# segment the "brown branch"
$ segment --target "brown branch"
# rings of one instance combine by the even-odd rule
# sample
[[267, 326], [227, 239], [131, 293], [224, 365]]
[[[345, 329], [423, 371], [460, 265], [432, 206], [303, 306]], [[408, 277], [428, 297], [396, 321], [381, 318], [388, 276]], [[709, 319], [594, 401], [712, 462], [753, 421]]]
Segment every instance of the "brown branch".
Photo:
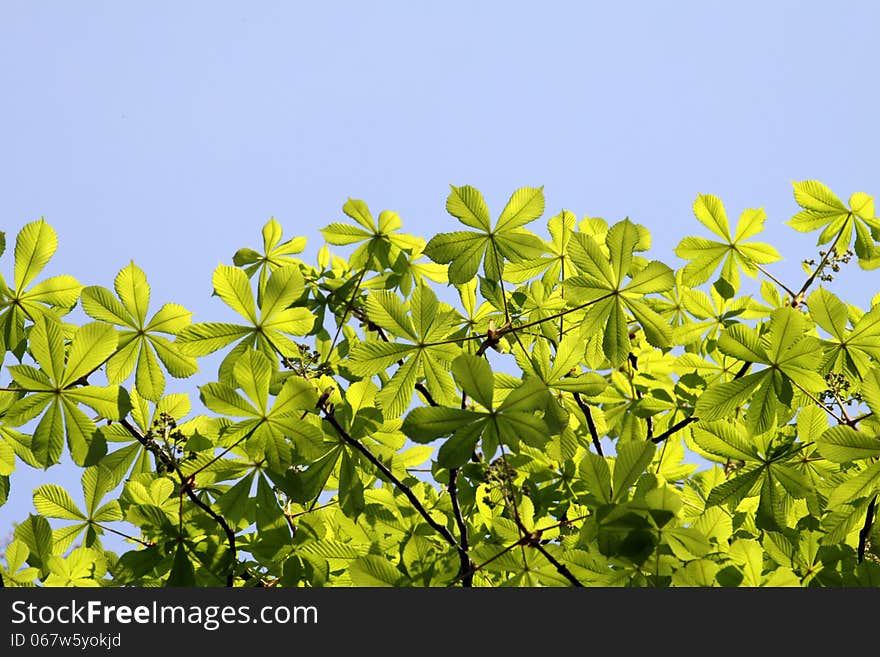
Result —
[[123, 418], [119, 423], [148, 450], [161, 460], [166, 469], [176, 473], [180, 479], [181, 485], [181, 497], [184, 492], [190, 500], [215, 520], [225, 533], [232, 557], [232, 562], [226, 580], [226, 587], [232, 588], [234, 584], [234, 574], [236, 558], [236, 539], [235, 534], [224, 518], [215, 512], [197, 496], [194, 490], [195, 482], [194, 475], [185, 476], [180, 470], [176, 461], [156, 444], [152, 442], [127, 420]]
[[[638, 361], [636, 356], [631, 352], [628, 356], [628, 361], [631, 366], [631, 373], [630, 382], [633, 393], [637, 400], [641, 400], [643, 396], [642, 392], [636, 387], [634, 380], [636, 371], [638, 373]], [[647, 432], [646, 439], [650, 440], [653, 436], [653, 432], [654, 428], [653, 423], [653, 418], [649, 416], [645, 418], [647, 427]]]
[[448, 528], [440, 524], [434, 519], [416, 496], [410, 487], [405, 484], [376, 456], [360, 441], [350, 435], [339, 423], [332, 411], [324, 408], [324, 417], [342, 439], [349, 445], [357, 450], [403, 493], [429, 525], [442, 536], [447, 543], [462, 553], [462, 548], [452, 535]]
[[555, 568], [559, 574], [566, 578], [574, 587], [584, 587], [584, 584], [579, 581], [576, 577], [567, 567], [552, 556], [540, 542], [535, 542], [532, 546], [536, 548]]
[[861, 563], [863, 561], [867, 545], [868, 537], [873, 524], [875, 512], [875, 507], [877, 496], [875, 495], [870, 502], [868, 507], [864, 524], [859, 533], [858, 554], [858, 562]]
[[793, 305], [797, 305], [802, 302], [806, 292], [826, 265], [833, 252], [835, 252], [838, 241], [848, 226], [851, 217], [851, 213], [847, 218], [834, 240], [817, 266], [807, 279], [796, 296], [793, 300]]
[[450, 496], [455, 520], [458, 527], [460, 536], [459, 553], [460, 566], [458, 575], [462, 580], [462, 587], [472, 587], [473, 583], [474, 564], [468, 553], [469, 548], [468, 531], [467, 526], [462, 513], [458, 496], [457, 481], [459, 470], [458, 468], [452, 468], [449, 472], [449, 482], [448, 489]]
[[698, 418], [694, 416], [685, 418], [674, 425], [661, 434], [650, 439], [653, 443], [658, 444], [670, 437], [691, 423], [698, 421]]
[[578, 392], [574, 392], [573, 395], [575, 400], [585, 417], [589, 431], [598, 455], [605, 457], [604, 456], [597, 429], [590, 408], [583, 400]]

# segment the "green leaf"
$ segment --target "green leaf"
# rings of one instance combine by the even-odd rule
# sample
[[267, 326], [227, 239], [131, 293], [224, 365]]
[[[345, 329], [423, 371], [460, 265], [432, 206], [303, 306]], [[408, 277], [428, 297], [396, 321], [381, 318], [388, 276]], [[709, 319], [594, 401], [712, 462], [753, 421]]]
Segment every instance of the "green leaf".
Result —
[[20, 294], [20, 299], [24, 302], [40, 302], [52, 306], [68, 309], [75, 305], [83, 287], [74, 277], [67, 275], [60, 275], [45, 279], [36, 284], [29, 290]]
[[36, 511], [44, 516], [68, 520], [85, 520], [87, 516], [78, 509], [76, 504], [64, 488], [55, 484], [45, 484], [33, 490], [33, 501]]
[[383, 555], [367, 555], [359, 557], [351, 562], [348, 573], [354, 585], [360, 587], [398, 587], [404, 575], [392, 565], [388, 561]]
[[411, 402], [415, 384], [418, 376], [419, 358], [415, 357], [408, 360], [398, 368], [394, 375], [382, 389], [377, 396], [377, 402], [386, 419], [397, 418], [405, 412]]
[[367, 205], [364, 201], [355, 199], [348, 198], [342, 209], [345, 214], [353, 219], [370, 232], [375, 233], [376, 229], [376, 225]]
[[675, 284], [675, 279], [673, 271], [666, 265], [658, 261], [650, 261], [646, 266], [634, 275], [630, 281], [622, 290], [629, 294], [643, 295], [651, 293], [655, 293], [664, 292], [673, 288]]
[[191, 321], [192, 312], [180, 305], [172, 303], [166, 303], [155, 314], [144, 329], [149, 332], [159, 332], [174, 335], [178, 333], [185, 327], [189, 325]]
[[354, 374], [358, 376], [368, 376], [382, 371], [396, 363], [410, 353], [419, 349], [416, 345], [386, 342], [359, 342], [352, 348], [350, 361], [344, 365]]
[[165, 584], [166, 587], [192, 587], [196, 585], [196, 579], [195, 570], [192, 563], [188, 557], [186, 551], [184, 544], [182, 542], [177, 544], [174, 554], [173, 562], [171, 571]]
[[257, 408], [260, 415], [265, 416], [267, 408], [269, 391], [272, 376], [275, 370], [271, 361], [263, 354], [252, 350], [248, 350], [236, 360], [233, 371], [236, 382], [245, 394]]
[[138, 328], [136, 322], [133, 322], [127, 310], [116, 298], [110, 290], [100, 286], [89, 286], [84, 288], [81, 293], [81, 300], [83, 311], [94, 319], [106, 322], [130, 327], [134, 329]]
[[45, 469], [58, 462], [64, 447], [64, 431], [63, 418], [60, 405], [57, 398], [51, 401], [33, 433], [31, 444], [31, 450], [35, 458]]
[[609, 311], [602, 344], [603, 352], [612, 366], [618, 366], [626, 360], [631, 350], [631, 342], [629, 336], [628, 320], [623, 306], [617, 299], [613, 299], [608, 307]]
[[141, 347], [137, 363], [135, 383], [137, 388], [145, 398], [155, 401], [159, 399], [164, 391], [165, 383], [165, 378], [161, 368], [156, 357], [146, 341], [140, 340]]
[[447, 211], [466, 225], [488, 233], [491, 229], [491, 220], [488, 208], [482, 195], [478, 190], [468, 185], [457, 187], [450, 185], [451, 190], [446, 202]]
[[62, 387], [66, 387], [92, 372], [113, 354], [117, 345], [117, 335], [115, 330], [112, 326], [99, 322], [92, 322], [80, 326], [76, 331], [67, 358], [66, 370], [62, 379], [59, 383]]
[[549, 392], [545, 384], [538, 377], [528, 377], [522, 383], [509, 392], [498, 409], [498, 413], [529, 413], [545, 409], [549, 399]]
[[42, 516], [30, 514], [27, 519], [16, 526], [14, 533], [14, 537], [28, 548], [29, 554], [28, 560], [30, 564], [48, 573], [47, 561], [53, 555], [54, 543], [52, 529], [47, 519]]
[[370, 239], [371, 233], [357, 227], [347, 224], [338, 222], [334, 222], [323, 228], [320, 231], [325, 240], [330, 244], [343, 246], [356, 243]]
[[652, 442], [638, 442], [632, 441], [618, 445], [616, 458], [614, 464], [612, 484], [614, 493], [611, 501], [619, 501], [626, 498], [629, 487], [635, 482], [652, 460], [657, 446]]
[[847, 208], [839, 198], [824, 184], [816, 180], [806, 180], [793, 183], [795, 201], [803, 208], [817, 212], [826, 213], [846, 212]]
[[138, 328], [143, 327], [146, 317], [150, 296], [150, 289], [144, 272], [131, 261], [129, 265], [119, 271], [114, 281], [114, 287], [122, 303], [131, 316], [136, 319]]
[[461, 467], [469, 460], [475, 451], [478, 442], [486, 424], [486, 420], [481, 420], [460, 427], [438, 450], [437, 461], [440, 466], [449, 469]]
[[692, 428], [692, 436], [695, 443], [702, 449], [711, 454], [721, 457], [748, 461], [757, 460], [758, 456], [754, 448], [736, 427], [735, 425], [725, 421], [717, 421], [713, 422], [700, 422]]
[[[522, 226], [538, 218], [544, 213], [544, 204], [543, 186], [537, 188], [523, 187], [513, 193], [497, 221], [495, 231], [501, 232]], [[488, 227], [483, 229], [488, 231]], [[473, 226], [479, 228], [481, 226]]]
[[121, 420], [131, 411], [131, 402], [126, 389], [119, 386], [84, 386], [64, 391], [64, 398], [71, 401], [88, 406], [94, 410], [103, 418], [114, 420]]
[[607, 462], [604, 457], [589, 451], [581, 461], [578, 468], [578, 475], [584, 482], [588, 491], [602, 503], [610, 503], [612, 500], [611, 493], [612, 495], [611, 473]]
[[619, 282], [615, 277], [608, 260], [603, 254], [597, 243], [590, 236], [580, 233], [573, 233], [569, 243], [567, 253], [579, 271], [599, 288], [607, 292], [616, 289]]
[[617, 223], [609, 229], [606, 239], [606, 243], [609, 249], [614, 287], [619, 288], [621, 283], [629, 272], [632, 262], [633, 252], [639, 240], [639, 236], [636, 226], [627, 219]]
[[880, 463], [873, 463], [863, 470], [845, 480], [834, 488], [828, 498], [828, 507], [832, 509], [859, 499], [870, 499], [877, 491], [880, 484]]
[[491, 367], [485, 358], [471, 354], [463, 353], [452, 362], [452, 374], [461, 390], [484, 407], [491, 410], [493, 407], [494, 379]]
[[845, 340], [845, 336], [847, 321], [847, 313], [846, 306], [833, 294], [819, 286], [808, 298], [807, 303], [811, 318], [824, 330], [841, 341]]
[[412, 440], [418, 443], [428, 443], [440, 437], [450, 435], [463, 426], [475, 421], [479, 416], [470, 410], [445, 407], [420, 407], [412, 410], [402, 423], [401, 431]]
[[147, 339], [152, 346], [160, 360], [167, 370], [169, 374], [176, 378], [185, 378], [190, 376], [198, 371], [197, 361], [193, 357], [182, 354], [176, 345], [170, 341], [158, 335], [147, 335]]
[[216, 268], [212, 278], [215, 293], [232, 309], [247, 319], [251, 324], [256, 325], [258, 321], [252, 292], [247, 276], [240, 268], [221, 264]]
[[224, 384], [211, 382], [200, 387], [200, 396], [202, 403], [214, 412], [235, 417], [260, 417], [260, 412], [255, 408], [237, 392]]
[[283, 514], [276, 496], [264, 477], [259, 477], [255, 500], [255, 521], [260, 540], [256, 547], [259, 554], [268, 556], [274, 553], [290, 542], [291, 537], [289, 524]]
[[732, 241], [730, 234], [729, 224], [723, 204], [718, 197], [710, 194], [698, 194], [693, 206], [693, 211], [697, 219], [712, 232], [721, 237], [728, 242]]
[[16, 384], [22, 388], [29, 391], [53, 391], [56, 385], [48, 378], [44, 372], [27, 365], [14, 365], [7, 367]]
[[876, 436], [869, 436], [864, 433], [844, 425], [840, 425], [827, 429], [816, 441], [816, 446], [820, 454], [826, 459], [839, 463], [847, 463], [856, 460], [880, 456], [880, 439]]
[[426, 245], [424, 253], [435, 262], [443, 264], [449, 263], [448, 275], [450, 284], [463, 284], [475, 278], [489, 239], [482, 234], [470, 232], [437, 233]]
[[34, 358], [52, 382], [58, 384], [63, 380], [65, 364], [65, 353], [63, 337], [63, 330], [60, 322], [50, 316], [42, 314], [36, 317], [34, 325], [30, 335], [30, 349]]
[[291, 377], [286, 380], [276, 397], [273, 406], [269, 413], [270, 418], [292, 415], [300, 416], [299, 410], [314, 409], [316, 405], [318, 397], [313, 384], [304, 379]]
[[247, 336], [252, 330], [248, 327], [231, 323], [211, 322], [205, 322], [188, 326], [178, 333], [175, 342], [181, 353], [187, 356], [205, 356], [226, 346], [237, 339]]
[[642, 327], [646, 338], [650, 345], [660, 348], [667, 348], [672, 346], [672, 330], [668, 322], [660, 315], [654, 311], [646, 304], [629, 299], [625, 303], [628, 308]]
[[369, 294], [366, 305], [367, 315], [375, 324], [389, 331], [396, 336], [406, 338], [414, 342], [419, 341], [411, 320], [407, 313], [407, 309], [397, 296], [389, 291], [383, 290]]
[[25, 225], [17, 235], [15, 250], [14, 279], [14, 286], [16, 290], [20, 291], [30, 284], [33, 280], [45, 266], [57, 249], [58, 242], [55, 230], [42, 218]]
[[703, 420], [720, 420], [733, 414], [737, 408], [746, 402], [753, 392], [767, 377], [767, 371], [761, 371], [727, 382], [721, 382], [711, 385], [698, 399], [695, 410], [695, 415]]
[[757, 467], [740, 473], [712, 489], [706, 501], [707, 506], [712, 506], [726, 504], [733, 508], [745, 497], [753, 493], [754, 488], [760, 481], [764, 471], [764, 467]]
[[264, 290], [260, 309], [263, 320], [272, 317], [286, 309], [301, 296], [304, 290], [304, 281], [298, 266], [288, 265], [279, 268], [272, 272]]
[[861, 392], [866, 403], [871, 411], [876, 415], [880, 416], [880, 368], [874, 368], [867, 373], [862, 384]]

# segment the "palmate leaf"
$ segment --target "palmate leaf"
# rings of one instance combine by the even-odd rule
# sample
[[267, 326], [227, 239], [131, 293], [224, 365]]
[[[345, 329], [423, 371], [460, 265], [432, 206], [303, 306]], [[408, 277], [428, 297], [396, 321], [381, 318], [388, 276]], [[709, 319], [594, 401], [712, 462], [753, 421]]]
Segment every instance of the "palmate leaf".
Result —
[[818, 245], [831, 243], [831, 249], [841, 253], [850, 248], [855, 232], [855, 242], [854, 247], [860, 266], [866, 269], [874, 269], [877, 265], [877, 259], [880, 254], [876, 243], [880, 238], [880, 220], [876, 217], [873, 197], [861, 192], [853, 193], [850, 198], [848, 207], [824, 184], [815, 180], [806, 180], [793, 183], [795, 200], [802, 209], [786, 223], [799, 232], [810, 232], [821, 229], [817, 242]]
[[450, 436], [438, 450], [438, 463], [445, 468], [459, 467], [468, 461], [481, 440], [485, 459], [491, 459], [501, 443], [507, 445], [515, 452], [519, 451], [521, 441], [532, 447], [543, 448], [550, 436], [550, 431], [543, 419], [536, 414], [547, 407], [549, 393], [545, 384], [538, 377], [529, 377], [508, 393], [501, 403], [496, 405], [491, 369], [485, 359], [464, 352], [452, 362], [452, 372], [460, 389], [479, 402], [486, 410], [457, 409], [445, 407], [417, 408], [409, 412], [400, 429], [415, 442], [427, 443], [444, 436]]
[[404, 305], [392, 293], [384, 291], [371, 293], [367, 300], [367, 317], [377, 326], [414, 343], [376, 342], [358, 342], [352, 347], [350, 362], [345, 365], [355, 376], [372, 376], [399, 362], [398, 368], [375, 399], [387, 420], [399, 417], [408, 407], [412, 399], [416, 383], [423, 378], [430, 393], [435, 399], [444, 400], [452, 388], [449, 372], [450, 364], [461, 352], [461, 348], [448, 339], [458, 330], [459, 314], [446, 304], [440, 304], [434, 291], [420, 283], [413, 292], [410, 302]]
[[[13, 426], [19, 426], [42, 414], [32, 437], [31, 452], [44, 469], [58, 462], [66, 436], [71, 455], [78, 465], [84, 466], [96, 463], [106, 452], [106, 444], [94, 422], [79, 408], [80, 404], [90, 407], [102, 417], [119, 420], [126, 415], [130, 407], [127, 393], [119, 387], [102, 388], [83, 384], [85, 377], [99, 367], [115, 350], [118, 335], [111, 326], [98, 322], [84, 324], [74, 332], [65, 361], [64, 346], [57, 320], [41, 315], [30, 332], [38, 348], [32, 354], [42, 369], [38, 371], [26, 366], [14, 366], [9, 369], [13, 379], [26, 390], [30, 384], [38, 383], [35, 393], [26, 395], [8, 408], [6, 421]], [[47, 391], [42, 382], [49, 382], [51, 390]]]
[[248, 350], [234, 362], [233, 376], [235, 384], [245, 394], [240, 394], [235, 388], [224, 383], [208, 383], [200, 388], [202, 402], [212, 411], [225, 415], [245, 419], [228, 428], [226, 434], [233, 440], [244, 439], [248, 449], [266, 457], [269, 468], [278, 476], [282, 476], [291, 462], [291, 444], [298, 439], [308, 441], [320, 441], [320, 431], [313, 425], [300, 419], [304, 411], [314, 409], [318, 396], [312, 383], [298, 377], [287, 378], [275, 398], [274, 404], [269, 405], [270, 385], [276, 371], [275, 361], [260, 352]]
[[26, 347], [25, 325], [28, 320], [33, 321], [40, 315], [49, 314], [56, 318], [72, 309], [79, 297], [82, 286], [73, 276], [64, 275], [48, 278], [28, 288], [43, 269], [54, 254], [58, 245], [57, 235], [53, 227], [42, 218], [25, 225], [17, 235], [14, 253], [13, 287], [9, 287], [0, 276], [0, 357], [0, 363], [7, 350], [12, 351], [21, 361]]
[[242, 269], [221, 264], [214, 270], [213, 281], [215, 293], [230, 307], [246, 320], [247, 324], [208, 322], [191, 324], [179, 331], [173, 344], [185, 356], [204, 356], [223, 348], [237, 340], [237, 344], [220, 363], [220, 380], [232, 376], [232, 368], [237, 358], [247, 350], [253, 348], [273, 359], [279, 356], [290, 357], [298, 353], [298, 348], [288, 336], [300, 336], [308, 334], [315, 326], [315, 317], [306, 307], [290, 307], [291, 303], [298, 302], [304, 291], [304, 281], [298, 266], [284, 265], [274, 270], [266, 281], [265, 288], [259, 296], [260, 303], [258, 310], [249, 279]]
[[[586, 307], [581, 326], [582, 332], [587, 335], [602, 334], [602, 351], [612, 367], [619, 366], [628, 356], [632, 349], [628, 311], [639, 322], [649, 343], [660, 348], [667, 348], [672, 346], [672, 333], [669, 323], [642, 301], [647, 294], [667, 291], [675, 285], [674, 273], [667, 265], [653, 260], [636, 272], [631, 272], [634, 259], [633, 255], [642, 237], [638, 227], [627, 219], [612, 226], [606, 233], [605, 246], [609, 255], [605, 255], [599, 245], [590, 236], [575, 233], [569, 243], [569, 256], [580, 274], [566, 279], [564, 286], [566, 298], [571, 304]], [[629, 282], [625, 279], [631, 275]]]
[[676, 256], [689, 261], [682, 271], [684, 285], [696, 286], [706, 282], [721, 266], [721, 277], [736, 291], [739, 287], [739, 270], [753, 278], [757, 275], [757, 266], [781, 260], [781, 256], [772, 246], [763, 243], [743, 242], [762, 231], [766, 216], [764, 209], [746, 209], [741, 214], [734, 235], [731, 235], [725, 208], [719, 198], [710, 194], [699, 194], [693, 205], [694, 214], [699, 222], [724, 241], [715, 241], [698, 237], [685, 237], [675, 249]]
[[731, 415], [754, 395], [747, 417], [747, 427], [754, 434], [760, 434], [775, 426], [777, 417], [777, 404], [788, 405], [791, 401], [792, 386], [811, 395], [824, 389], [826, 384], [823, 377], [816, 373], [821, 362], [821, 346], [817, 338], [807, 334], [807, 322], [803, 315], [793, 308], [786, 307], [772, 311], [767, 333], [760, 337], [755, 330], [743, 325], [734, 325], [725, 330], [718, 342], [718, 348], [721, 352], [748, 363], [768, 365], [763, 370], [728, 381], [720, 381], [708, 387], [697, 402], [695, 414], [703, 420], [719, 420]]
[[834, 294], [820, 287], [807, 298], [810, 317], [832, 337], [823, 341], [825, 353], [824, 369], [847, 373], [852, 379], [859, 380], [866, 376], [880, 356], [880, 306], [875, 306], [856, 320], [853, 324], [852, 329], [848, 329], [848, 312], [845, 304]]
[[233, 264], [238, 267], [242, 267], [249, 278], [258, 272], [258, 291], [264, 290], [270, 273], [281, 267], [290, 265], [298, 266], [298, 259], [290, 256], [300, 253], [305, 249], [307, 242], [306, 237], [297, 237], [281, 242], [283, 231], [281, 226], [275, 218], [271, 217], [262, 228], [263, 249], [261, 253], [249, 248], [238, 249], [233, 257]]
[[503, 275], [505, 261], [520, 262], [540, 257], [546, 252], [543, 242], [538, 236], [521, 227], [540, 217], [544, 210], [543, 188], [520, 188], [512, 194], [496, 223], [492, 229], [488, 208], [480, 192], [471, 186], [456, 187], [452, 185], [447, 201], [447, 211], [465, 225], [478, 230], [479, 232], [462, 231], [436, 234], [425, 246], [424, 253], [435, 262], [449, 265], [448, 278], [451, 283], [461, 285], [475, 278], [482, 261], [485, 277], [493, 281], [500, 281]]
[[360, 244], [349, 258], [349, 263], [353, 269], [371, 269], [378, 271], [389, 269], [405, 254], [409, 254], [413, 260], [417, 256], [414, 254], [422, 248], [424, 241], [411, 235], [398, 232], [402, 224], [400, 217], [396, 212], [385, 210], [380, 213], [377, 222], [373, 217], [366, 203], [361, 200], [349, 198], [343, 206], [343, 212], [355, 221], [356, 225], [337, 222], [332, 223], [320, 230], [328, 244], [341, 245]]
[[163, 395], [166, 381], [159, 360], [174, 378], [185, 378], [197, 372], [197, 364], [193, 357], [182, 354], [172, 342], [158, 334], [175, 335], [190, 323], [192, 313], [177, 304], [165, 304], [147, 321], [150, 293], [150, 288], [145, 275], [132, 261], [116, 275], [114, 286], [118, 300], [111, 291], [99, 286], [88, 286], [81, 291], [83, 310], [94, 319], [120, 327], [119, 342], [116, 351], [107, 363], [108, 382], [118, 385], [136, 371], [136, 384], [141, 394], [151, 400], [156, 401]]

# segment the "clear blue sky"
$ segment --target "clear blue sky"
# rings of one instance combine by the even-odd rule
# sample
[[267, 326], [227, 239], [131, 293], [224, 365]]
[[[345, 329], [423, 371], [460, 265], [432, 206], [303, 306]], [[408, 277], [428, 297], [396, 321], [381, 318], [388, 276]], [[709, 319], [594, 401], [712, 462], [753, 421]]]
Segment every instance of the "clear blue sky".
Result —
[[[342, 217], [341, 206], [349, 196], [401, 213], [406, 231], [427, 236], [455, 225], [444, 209], [449, 184], [477, 186], [496, 214], [516, 187], [545, 185], [548, 217], [563, 208], [615, 221], [627, 216], [653, 230], [652, 257], [669, 260], [681, 236], [701, 230], [690, 211], [697, 192], [720, 195], [733, 219], [746, 207], [764, 207], [768, 214], [767, 237], [788, 259], [773, 270], [798, 281], [800, 259], [814, 255], [815, 236], [800, 236], [782, 225], [795, 211], [790, 181], [816, 177], [845, 198], [852, 192], [880, 193], [877, 50], [880, 5], [872, 2], [422, 2], [52, 2], [3, 0], [0, 6], [0, 223], [9, 244], [0, 271], [11, 278], [11, 248], [20, 226], [43, 215], [57, 229], [61, 245], [46, 274], [72, 273], [83, 283], [110, 286], [117, 271], [133, 259], [147, 274], [153, 290], [152, 308], [171, 300], [194, 310], [194, 322], [221, 319], [224, 306], [211, 294], [211, 272], [242, 246], [258, 246], [262, 223], [274, 215], [289, 235], [305, 235], [316, 249], [319, 228]], [[37, 473], [22, 465], [13, 476], [12, 498], [0, 511], [0, 533], [31, 510], [30, 490], [44, 481], [72, 484], [61, 466]], [[877, 290], [877, 273], [855, 273], [843, 291], [850, 302], [865, 303]]]

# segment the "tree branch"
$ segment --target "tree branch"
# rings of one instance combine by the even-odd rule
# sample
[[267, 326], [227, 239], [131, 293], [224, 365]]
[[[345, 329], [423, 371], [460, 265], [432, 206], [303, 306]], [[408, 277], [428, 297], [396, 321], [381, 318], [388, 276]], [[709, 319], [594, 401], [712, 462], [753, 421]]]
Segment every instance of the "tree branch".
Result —
[[863, 560], [867, 545], [868, 537], [874, 521], [875, 507], [877, 496], [875, 495], [870, 502], [868, 507], [864, 524], [859, 533], [858, 554], [858, 561], [860, 564]]
[[585, 417], [592, 440], [598, 454], [599, 455], [604, 457], [597, 429], [590, 408], [583, 400], [578, 392], [574, 392], [573, 395], [575, 400]]
[[658, 444], [670, 437], [691, 423], [698, 421], [698, 418], [694, 416], [685, 418], [674, 425], [661, 434], [650, 439], [653, 443]]
[[162, 462], [168, 470], [176, 473], [180, 479], [181, 485], [181, 496], [184, 492], [190, 500], [214, 519], [225, 533], [231, 554], [231, 561], [230, 570], [226, 579], [226, 587], [232, 588], [234, 584], [234, 574], [236, 559], [236, 539], [235, 534], [224, 518], [215, 512], [194, 493], [195, 482], [194, 475], [184, 476], [177, 464], [166, 452], [150, 441], [136, 428], [127, 420], [123, 418], [119, 423], [148, 450]]
[[460, 554], [463, 552], [462, 548], [452, 535], [448, 528], [438, 523], [430, 514], [413, 492], [411, 488], [405, 484], [377, 457], [360, 441], [351, 436], [339, 423], [332, 411], [323, 408], [324, 417], [342, 439], [349, 445], [357, 450], [403, 493], [429, 525], [442, 536], [449, 545], [456, 548]]
[[459, 555], [460, 565], [458, 577], [462, 578], [462, 586], [467, 588], [472, 587], [474, 570], [474, 564], [468, 553], [469, 547], [468, 532], [467, 525], [463, 517], [458, 497], [457, 480], [459, 468], [452, 468], [449, 472], [449, 482], [448, 489], [450, 496], [453, 509], [453, 514], [460, 533]]

